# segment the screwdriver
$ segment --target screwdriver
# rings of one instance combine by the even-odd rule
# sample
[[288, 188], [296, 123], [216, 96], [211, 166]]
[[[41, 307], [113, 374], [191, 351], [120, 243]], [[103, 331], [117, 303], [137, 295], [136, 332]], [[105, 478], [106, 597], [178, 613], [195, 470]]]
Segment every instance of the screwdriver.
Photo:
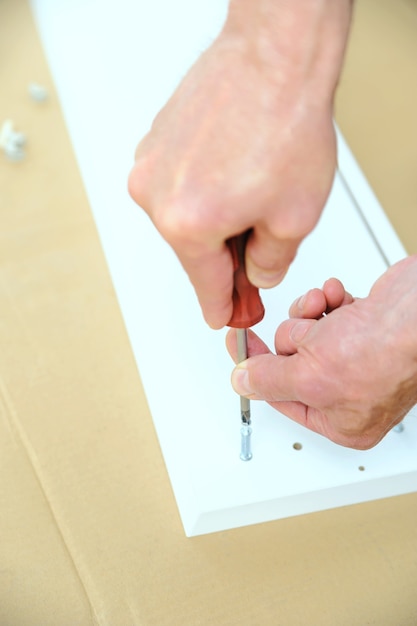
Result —
[[[242, 234], [231, 238], [226, 242], [231, 252], [234, 266], [233, 305], [233, 314], [227, 325], [237, 329], [237, 341], [238, 363], [248, 358], [247, 329], [263, 319], [265, 310], [259, 294], [258, 288], [251, 284], [247, 278], [245, 266], [245, 248], [250, 232], [249, 230]], [[251, 441], [252, 430], [251, 425], [250, 400], [240, 395], [241, 430], [240, 428], [241, 440], [240, 459], [247, 462], [252, 458]]]

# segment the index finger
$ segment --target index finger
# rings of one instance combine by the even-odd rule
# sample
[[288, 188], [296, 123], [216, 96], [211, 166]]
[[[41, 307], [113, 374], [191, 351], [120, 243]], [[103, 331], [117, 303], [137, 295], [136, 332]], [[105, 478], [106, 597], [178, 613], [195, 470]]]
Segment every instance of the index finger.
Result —
[[202, 310], [204, 318], [209, 326], [214, 329], [219, 329], [225, 326], [231, 318], [233, 310], [232, 298], [233, 286], [233, 264], [230, 252], [225, 244], [219, 250], [210, 252], [197, 257], [188, 256], [180, 251], [175, 251], [194, 288]]

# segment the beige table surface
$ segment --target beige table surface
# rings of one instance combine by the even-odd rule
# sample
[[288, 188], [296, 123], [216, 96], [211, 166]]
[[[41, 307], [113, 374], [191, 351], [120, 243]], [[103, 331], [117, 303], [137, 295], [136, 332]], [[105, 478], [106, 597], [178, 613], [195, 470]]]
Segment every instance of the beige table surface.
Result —
[[[9, 116], [28, 137], [27, 158], [19, 164], [0, 158], [0, 626], [227, 626], [415, 626], [417, 622], [417, 494], [353, 506], [195, 538], [185, 539], [146, 403], [63, 119], [26, 0], [0, 0], [0, 122]], [[416, 49], [417, 5], [411, 0], [358, 0], [356, 19], [337, 107], [337, 119], [409, 251], [417, 252], [416, 205]], [[47, 103], [35, 104], [25, 93], [31, 80], [47, 85], [51, 95]]]
[[407, 250], [411, 254], [417, 253], [417, 25], [417, 0], [356, 0], [356, 11], [341, 83], [338, 92], [336, 106], [336, 119], [351, 148]]

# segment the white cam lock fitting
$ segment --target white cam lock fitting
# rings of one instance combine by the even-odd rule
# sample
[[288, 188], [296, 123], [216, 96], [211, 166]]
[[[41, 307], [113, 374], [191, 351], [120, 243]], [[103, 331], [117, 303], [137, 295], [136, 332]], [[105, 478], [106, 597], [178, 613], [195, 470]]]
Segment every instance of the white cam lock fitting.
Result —
[[14, 131], [12, 120], [8, 119], [4, 121], [0, 130], [0, 147], [3, 151], [8, 159], [14, 161], [19, 161], [23, 159], [25, 155], [24, 147], [26, 144], [26, 136], [21, 132]]

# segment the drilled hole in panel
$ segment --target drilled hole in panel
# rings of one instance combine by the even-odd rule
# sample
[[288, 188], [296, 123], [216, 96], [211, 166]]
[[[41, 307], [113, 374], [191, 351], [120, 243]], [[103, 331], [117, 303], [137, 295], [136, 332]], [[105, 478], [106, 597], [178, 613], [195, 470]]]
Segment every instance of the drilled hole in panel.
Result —
[[302, 449], [302, 444], [298, 442], [295, 442], [293, 445], [293, 449], [297, 450], [298, 451]]

